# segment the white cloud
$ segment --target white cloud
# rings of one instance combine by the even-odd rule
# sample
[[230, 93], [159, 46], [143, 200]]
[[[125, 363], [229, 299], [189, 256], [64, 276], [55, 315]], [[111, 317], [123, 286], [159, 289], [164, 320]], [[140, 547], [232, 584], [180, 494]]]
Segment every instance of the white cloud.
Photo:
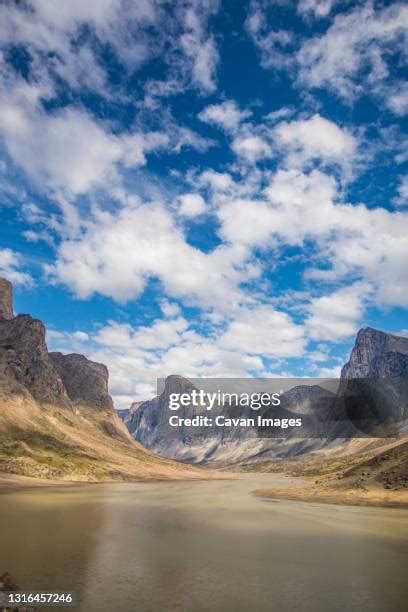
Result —
[[149, 277], [161, 280], [168, 295], [200, 302], [202, 308], [209, 304], [220, 304], [227, 308], [235, 301], [246, 299], [237, 286], [251, 275], [252, 270], [245, 266], [245, 253], [241, 250], [222, 246], [207, 254], [187, 244], [181, 229], [177, 228], [169, 211], [160, 203], [141, 203], [134, 199], [129, 204], [112, 213], [95, 210], [94, 218], [83, 223], [84, 228], [78, 236], [63, 241], [58, 249], [55, 265], [46, 267], [48, 274], [57, 281], [66, 284], [79, 298], [86, 298], [97, 292], [120, 301], [125, 301], [136, 297], [142, 292]]
[[29, 286], [33, 284], [33, 280], [29, 273], [21, 271], [22, 259], [21, 255], [8, 248], [0, 249], [0, 276], [5, 278], [15, 284]]
[[286, 164], [301, 167], [309, 161], [318, 159], [330, 163], [337, 163], [343, 166], [351, 165], [357, 146], [357, 140], [346, 128], [341, 128], [334, 123], [317, 114], [310, 118], [279, 123], [273, 131], [280, 151], [284, 149], [286, 156]]
[[399, 206], [408, 206], [408, 175], [404, 175], [406, 176], [401, 177], [399, 185], [397, 190], [398, 194], [396, 198], [394, 198], [394, 202]]
[[333, 23], [323, 35], [318, 35], [305, 41], [298, 52], [297, 59], [300, 71], [300, 83], [310, 88], [328, 87], [347, 100], [351, 100], [357, 96], [371, 93], [387, 99], [387, 84], [390, 71], [388, 60], [398, 53], [404, 53], [408, 28], [408, 7], [398, 3], [385, 8], [375, 9], [372, 3], [368, 2], [344, 14], [337, 15]]
[[400, 116], [406, 115], [408, 112], [408, 81], [401, 81], [394, 87], [390, 87], [386, 96], [385, 101], [387, 105], [392, 111], [395, 115]]
[[168, 145], [168, 136], [158, 132], [127, 134], [118, 137], [110, 133], [83, 111], [69, 108], [53, 114], [47, 114], [26, 101], [31, 90], [19, 92], [18, 87], [14, 97], [9, 96], [0, 98], [0, 130], [5, 140], [8, 151], [14, 162], [24, 170], [41, 188], [73, 196], [85, 193], [96, 185], [113, 183], [117, 178], [116, 166], [120, 163], [126, 166], [140, 166], [146, 163], [145, 153]]
[[232, 143], [232, 150], [238, 155], [251, 163], [255, 163], [260, 160], [272, 156], [272, 151], [270, 146], [262, 137], [255, 135], [244, 136], [239, 136], [234, 139]]
[[210, 105], [206, 107], [200, 112], [198, 116], [201, 121], [215, 125], [229, 132], [235, 132], [244, 120], [251, 116], [251, 112], [247, 110], [240, 110], [234, 100], [227, 100], [222, 103]]
[[288, 314], [274, 309], [266, 305], [259, 305], [253, 308], [242, 308], [235, 315], [226, 332], [221, 337], [219, 341], [221, 346], [244, 353], [255, 354], [276, 357], [290, 357], [302, 355], [305, 344], [303, 327], [294, 323]]
[[309, 308], [310, 314], [305, 324], [309, 337], [313, 339], [335, 341], [344, 339], [353, 335], [357, 330], [364, 311], [364, 302], [370, 289], [367, 285], [356, 283], [356, 284], [339, 289], [329, 294], [312, 299]]
[[320, 369], [317, 375], [318, 378], [321, 378], [336, 379], [340, 378], [341, 372], [341, 366], [335, 366], [331, 367], [324, 367]]
[[250, 12], [245, 23], [249, 35], [255, 44], [261, 52], [261, 65], [265, 68], [271, 68], [280, 69], [289, 68], [292, 62], [292, 58], [288, 52], [293, 48], [294, 37], [291, 32], [283, 30], [273, 30], [269, 29], [264, 13], [259, 7], [258, 3], [252, 3], [254, 8]]
[[180, 204], [179, 211], [180, 214], [187, 217], [194, 217], [203, 214], [206, 210], [206, 205], [204, 199], [199, 194], [191, 193], [187, 193], [179, 197]]
[[219, 232], [223, 239], [235, 245], [241, 244], [247, 248], [261, 247], [279, 257], [279, 249], [294, 246], [304, 248], [305, 241], [309, 241], [308, 248], [313, 255], [306, 268], [305, 276], [308, 280], [330, 283], [357, 277], [374, 288], [371, 298], [377, 305], [408, 306], [408, 269], [406, 265], [406, 237], [408, 233], [408, 215], [404, 212], [393, 212], [380, 208], [369, 208], [363, 205], [341, 204], [338, 185], [334, 179], [321, 171], [315, 170], [307, 173], [292, 169], [276, 171], [264, 193], [265, 198], [249, 199], [230, 198], [216, 211], [221, 224]]
[[149, 399], [155, 395], [156, 379], [177, 373], [187, 377], [242, 377], [251, 375], [268, 376], [262, 357], [262, 350], [274, 357], [300, 355], [304, 344], [301, 327], [295, 325], [288, 315], [265, 305], [251, 310], [239, 309], [234, 320], [230, 320], [226, 330], [206, 336], [196, 332], [181, 315], [156, 320], [149, 326], [140, 326], [135, 328], [130, 325], [111, 321], [92, 336], [79, 338], [78, 334], [55, 333], [51, 331], [48, 335], [50, 344], [54, 350], [70, 351], [74, 349], [86, 353], [90, 358], [107, 364], [110, 374], [109, 387], [118, 407], [128, 405], [134, 400]]
[[234, 182], [230, 174], [225, 172], [217, 172], [213, 170], [205, 170], [198, 178], [199, 184], [205, 186], [209, 186], [215, 191], [226, 192], [232, 189], [234, 185]]
[[185, 33], [180, 37], [180, 45], [184, 52], [191, 62], [191, 70], [193, 81], [200, 89], [206, 93], [212, 93], [216, 88], [216, 70], [219, 59], [217, 48], [213, 36], [207, 34], [206, 29], [208, 18], [218, 10], [218, 3], [216, 0], [196, 1], [185, 11], [184, 18]]
[[181, 310], [178, 304], [174, 302], [171, 302], [167, 300], [162, 300], [160, 306], [163, 313], [166, 318], [170, 318], [176, 316], [180, 314]]
[[115, 322], [111, 322], [100, 330], [93, 338], [96, 343], [103, 345], [113, 347], [145, 349], [147, 350], [158, 349], [163, 350], [179, 343], [183, 333], [188, 327], [188, 322], [181, 316], [176, 318], [172, 318], [168, 320], [156, 320], [150, 327], [140, 326], [135, 332], [129, 324], [119, 324]]
[[315, 18], [323, 18], [328, 16], [332, 9], [340, 0], [300, 0], [298, 4], [297, 8], [297, 12], [303, 15], [308, 15], [312, 14]]

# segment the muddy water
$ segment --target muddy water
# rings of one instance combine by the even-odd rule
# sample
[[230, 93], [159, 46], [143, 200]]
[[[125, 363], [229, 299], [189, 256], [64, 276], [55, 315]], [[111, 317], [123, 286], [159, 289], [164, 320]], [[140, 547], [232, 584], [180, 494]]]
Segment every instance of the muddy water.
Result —
[[108, 610], [151, 612], [263, 612], [267, 610], [281, 612], [406, 612], [408, 597], [408, 510], [382, 509], [264, 500], [250, 494], [255, 488], [291, 485], [291, 480], [279, 475], [251, 475], [229, 481], [157, 484], [117, 484], [37, 489], [3, 493], [0, 497], [0, 572], [8, 570], [25, 589], [76, 591], [78, 601], [75, 609], [88, 612]]

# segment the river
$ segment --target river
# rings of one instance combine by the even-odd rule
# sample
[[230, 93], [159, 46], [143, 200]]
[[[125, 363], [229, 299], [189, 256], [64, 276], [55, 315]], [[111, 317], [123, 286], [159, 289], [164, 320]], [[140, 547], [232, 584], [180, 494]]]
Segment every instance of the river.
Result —
[[408, 598], [408, 511], [403, 509], [350, 507], [291, 501], [261, 499], [251, 494], [255, 488], [291, 486], [291, 479], [275, 474], [244, 474], [233, 480], [194, 482], [111, 484], [40, 488], [5, 492], [0, 497], [0, 572], [9, 571], [23, 589], [76, 591], [78, 611], [198, 612], [389, 612], [406, 611]]

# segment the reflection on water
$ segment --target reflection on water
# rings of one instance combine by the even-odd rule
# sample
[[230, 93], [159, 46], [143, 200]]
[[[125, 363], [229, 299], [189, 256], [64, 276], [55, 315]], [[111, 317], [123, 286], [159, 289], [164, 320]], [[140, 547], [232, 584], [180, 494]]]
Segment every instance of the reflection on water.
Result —
[[405, 611], [408, 592], [406, 573], [408, 558], [408, 512], [404, 510], [346, 507], [295, 502], [261, 500], [250, 494], [255, 488], [290, 484], [290, 480], [278, 475], [250, 475], [231, 481], [183, 483], [121, 484], [41, 489], [6, 493], [0, 496], [1, 554], [0, 572], [8, 570], [25, 589], [76, 591], [79, 603], [76, 609], [88, 612], [103, 610], [139, 610], [143, 612], [275, 611], [340, 612], [388, 612]]

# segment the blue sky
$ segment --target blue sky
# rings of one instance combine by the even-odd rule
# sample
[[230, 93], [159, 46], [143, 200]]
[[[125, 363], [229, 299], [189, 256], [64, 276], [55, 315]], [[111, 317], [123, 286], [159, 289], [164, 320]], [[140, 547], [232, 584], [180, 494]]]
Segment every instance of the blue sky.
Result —
[[359, 327], [370, 325], [395, 333], [408, 333], [408, 184], [406, 132], [408, 105], [407, 61], [408, 7], [400, 2], [348, 2], [336, 0], [256, 0], [252, 1], [182, 0], [171, 2], [152, 0], [72, 0], [66, 3], [40, 0], [2, 3], [0, 7], [0, 273], [15, 283], [15, 312], [28, 312], [46, 322], [51, 349], [81, 352], [108, 365], [117, 408], [154, 394], [155, 379], [175, 372], [187, 376], [335, 376], [345, 360]]

